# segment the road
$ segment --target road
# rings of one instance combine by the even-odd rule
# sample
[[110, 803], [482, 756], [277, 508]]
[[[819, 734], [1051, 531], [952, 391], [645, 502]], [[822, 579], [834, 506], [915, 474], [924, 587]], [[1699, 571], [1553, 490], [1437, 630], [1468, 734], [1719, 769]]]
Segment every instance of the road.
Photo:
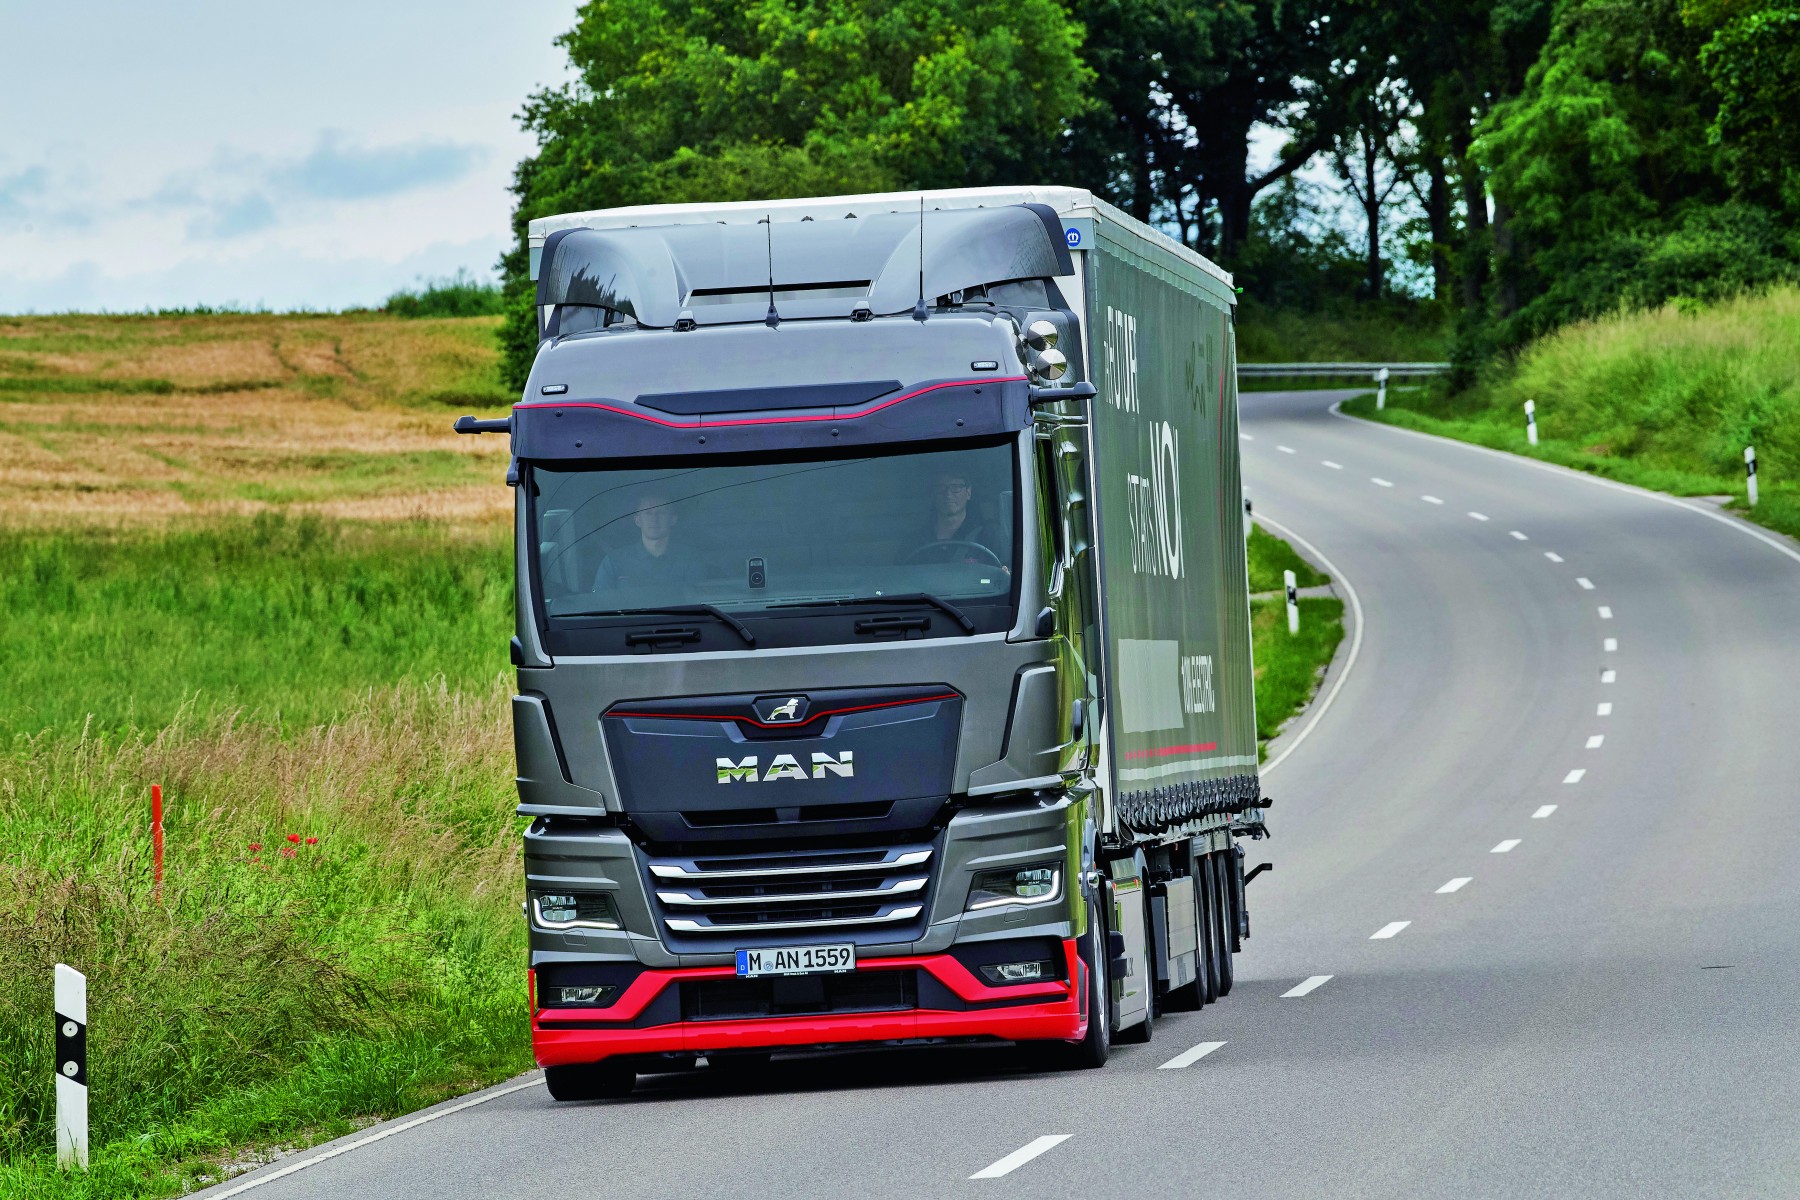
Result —
[[1338, 393], [1253, 393], [1243, 399], [1246, 473], [1257, 511], [1313, 546], [1362, 612], [1352, 664], [1342, 654], [1314, 722], [1287, 736], [1266, 782], [1275, 837], [1250, 849], [1277, 867], [1251, 885], [1253, 929], [1231, 997], [1201, 1012], [1163, 1018], [1150, 1045], [1118, 1047], [1105, 1071], [1056, 1076], [1027, 1073], [1004, 1051], [879, 1054], [781, 1064], [754, 1085], [725, 1082], [705, 1072], [647, 1079], [629, 1102], [559, 1107], [532, 1078], [304, 1153], [204, 1193], [293, 1198], [606, 1195], [779, 1196], [1794, 1196], [1800, 1177], [1800, 774], [1792, 761], [1800, 733], [1800, 556], [1729, 518], [1494, 453], [1350, 420], [1328, 411]]

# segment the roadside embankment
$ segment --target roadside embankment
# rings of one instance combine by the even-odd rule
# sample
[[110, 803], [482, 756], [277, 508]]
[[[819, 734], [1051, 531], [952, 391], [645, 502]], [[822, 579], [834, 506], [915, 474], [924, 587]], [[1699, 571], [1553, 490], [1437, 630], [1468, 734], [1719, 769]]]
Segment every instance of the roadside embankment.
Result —
[[[1438, 388], [1390, 392], [1385, 410], [1376, 412], [1370, 396], [1345, 402], [1346, 413], [1533, 457], [1631, 484], [1678, 495], [1730, 497], [1729, 506], [1773, 529], [1800, 536], [1800, 344], [1800, 288], [1782, 287], [1701, 307], [1672, 305], [1652, 312], [1622, 313], [1566, 327], [1528, 346], [1513, 363], [1464, 392], [1452, 395]], [[1744, 450], [1756, 448], [1760, 497], [1754, 510], [1747, 506]], [[1534, 401], [1540, 444], [1527, 444], [1523, 404]]]

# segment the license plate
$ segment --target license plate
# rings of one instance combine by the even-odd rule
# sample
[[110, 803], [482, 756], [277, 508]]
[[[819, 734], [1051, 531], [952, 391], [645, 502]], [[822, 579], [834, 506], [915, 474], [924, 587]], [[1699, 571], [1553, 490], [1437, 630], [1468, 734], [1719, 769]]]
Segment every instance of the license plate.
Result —
[[779, 975], [799, 975], [825, 973], [841, 973], [854, 971], [856, 964], [855, 946], [851, 944], [778, 948], [742, 949], [737, 951], [736, 974], [740, 977], [750, 978]]

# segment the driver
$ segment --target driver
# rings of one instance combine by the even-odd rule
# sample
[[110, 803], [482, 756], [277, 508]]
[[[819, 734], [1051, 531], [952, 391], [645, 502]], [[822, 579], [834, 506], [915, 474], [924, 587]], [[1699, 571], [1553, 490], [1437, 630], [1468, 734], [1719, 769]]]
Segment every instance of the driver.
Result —
[[[996, 560], [1004, 563], [1007, 558], [1005, 540], [981, 521], [971, 509], [972, 487], [968, 475], [958, 471], [943, 470], [934, 477], [930, 491], [931, 513], [922, 530], [915, 549], [908, 557], [912, 561], [963, 561], [988, 564]], [[977, 546], [991, 554], [990, 559], [976, 550]]]
[[638, 494], [631, 518], [640, 537], [620, 549], [607, 554], [598, 565], [593, 585], [596, 592], [619, 588], [672, 583], [692, 583], [699, 575], [698, 564], [682, 543], [673, 536], [679, 517], [667, 493], [647, 488]]

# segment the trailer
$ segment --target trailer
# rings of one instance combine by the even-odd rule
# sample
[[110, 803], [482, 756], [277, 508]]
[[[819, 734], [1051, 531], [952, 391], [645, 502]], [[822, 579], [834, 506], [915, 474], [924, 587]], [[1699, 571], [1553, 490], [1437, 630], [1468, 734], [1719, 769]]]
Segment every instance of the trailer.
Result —
[[515, 737], [525, 852], [532, 1045], [556, 1099], [624, 1095], [640, 1073], [689, 1067], [752, 1071], [780, 1051], [1007, 1042], [1063, 1067], [1101, 1066], [1113, 1041], [1147, 1040], [1159, 1013], [1200, 1008], [1230, 992], [1233, 955], [1249, 932], [1240, 837], [1263, 836], [1237, 428], [1233, 285], [1217, 266], [1084, 191], [1046, 186], [614, 209], [533, 220], [529, 244], [541, 342], [524, 394], [505, 419], [460, 418], [459, 431], [510, 435], [516, 503]]

